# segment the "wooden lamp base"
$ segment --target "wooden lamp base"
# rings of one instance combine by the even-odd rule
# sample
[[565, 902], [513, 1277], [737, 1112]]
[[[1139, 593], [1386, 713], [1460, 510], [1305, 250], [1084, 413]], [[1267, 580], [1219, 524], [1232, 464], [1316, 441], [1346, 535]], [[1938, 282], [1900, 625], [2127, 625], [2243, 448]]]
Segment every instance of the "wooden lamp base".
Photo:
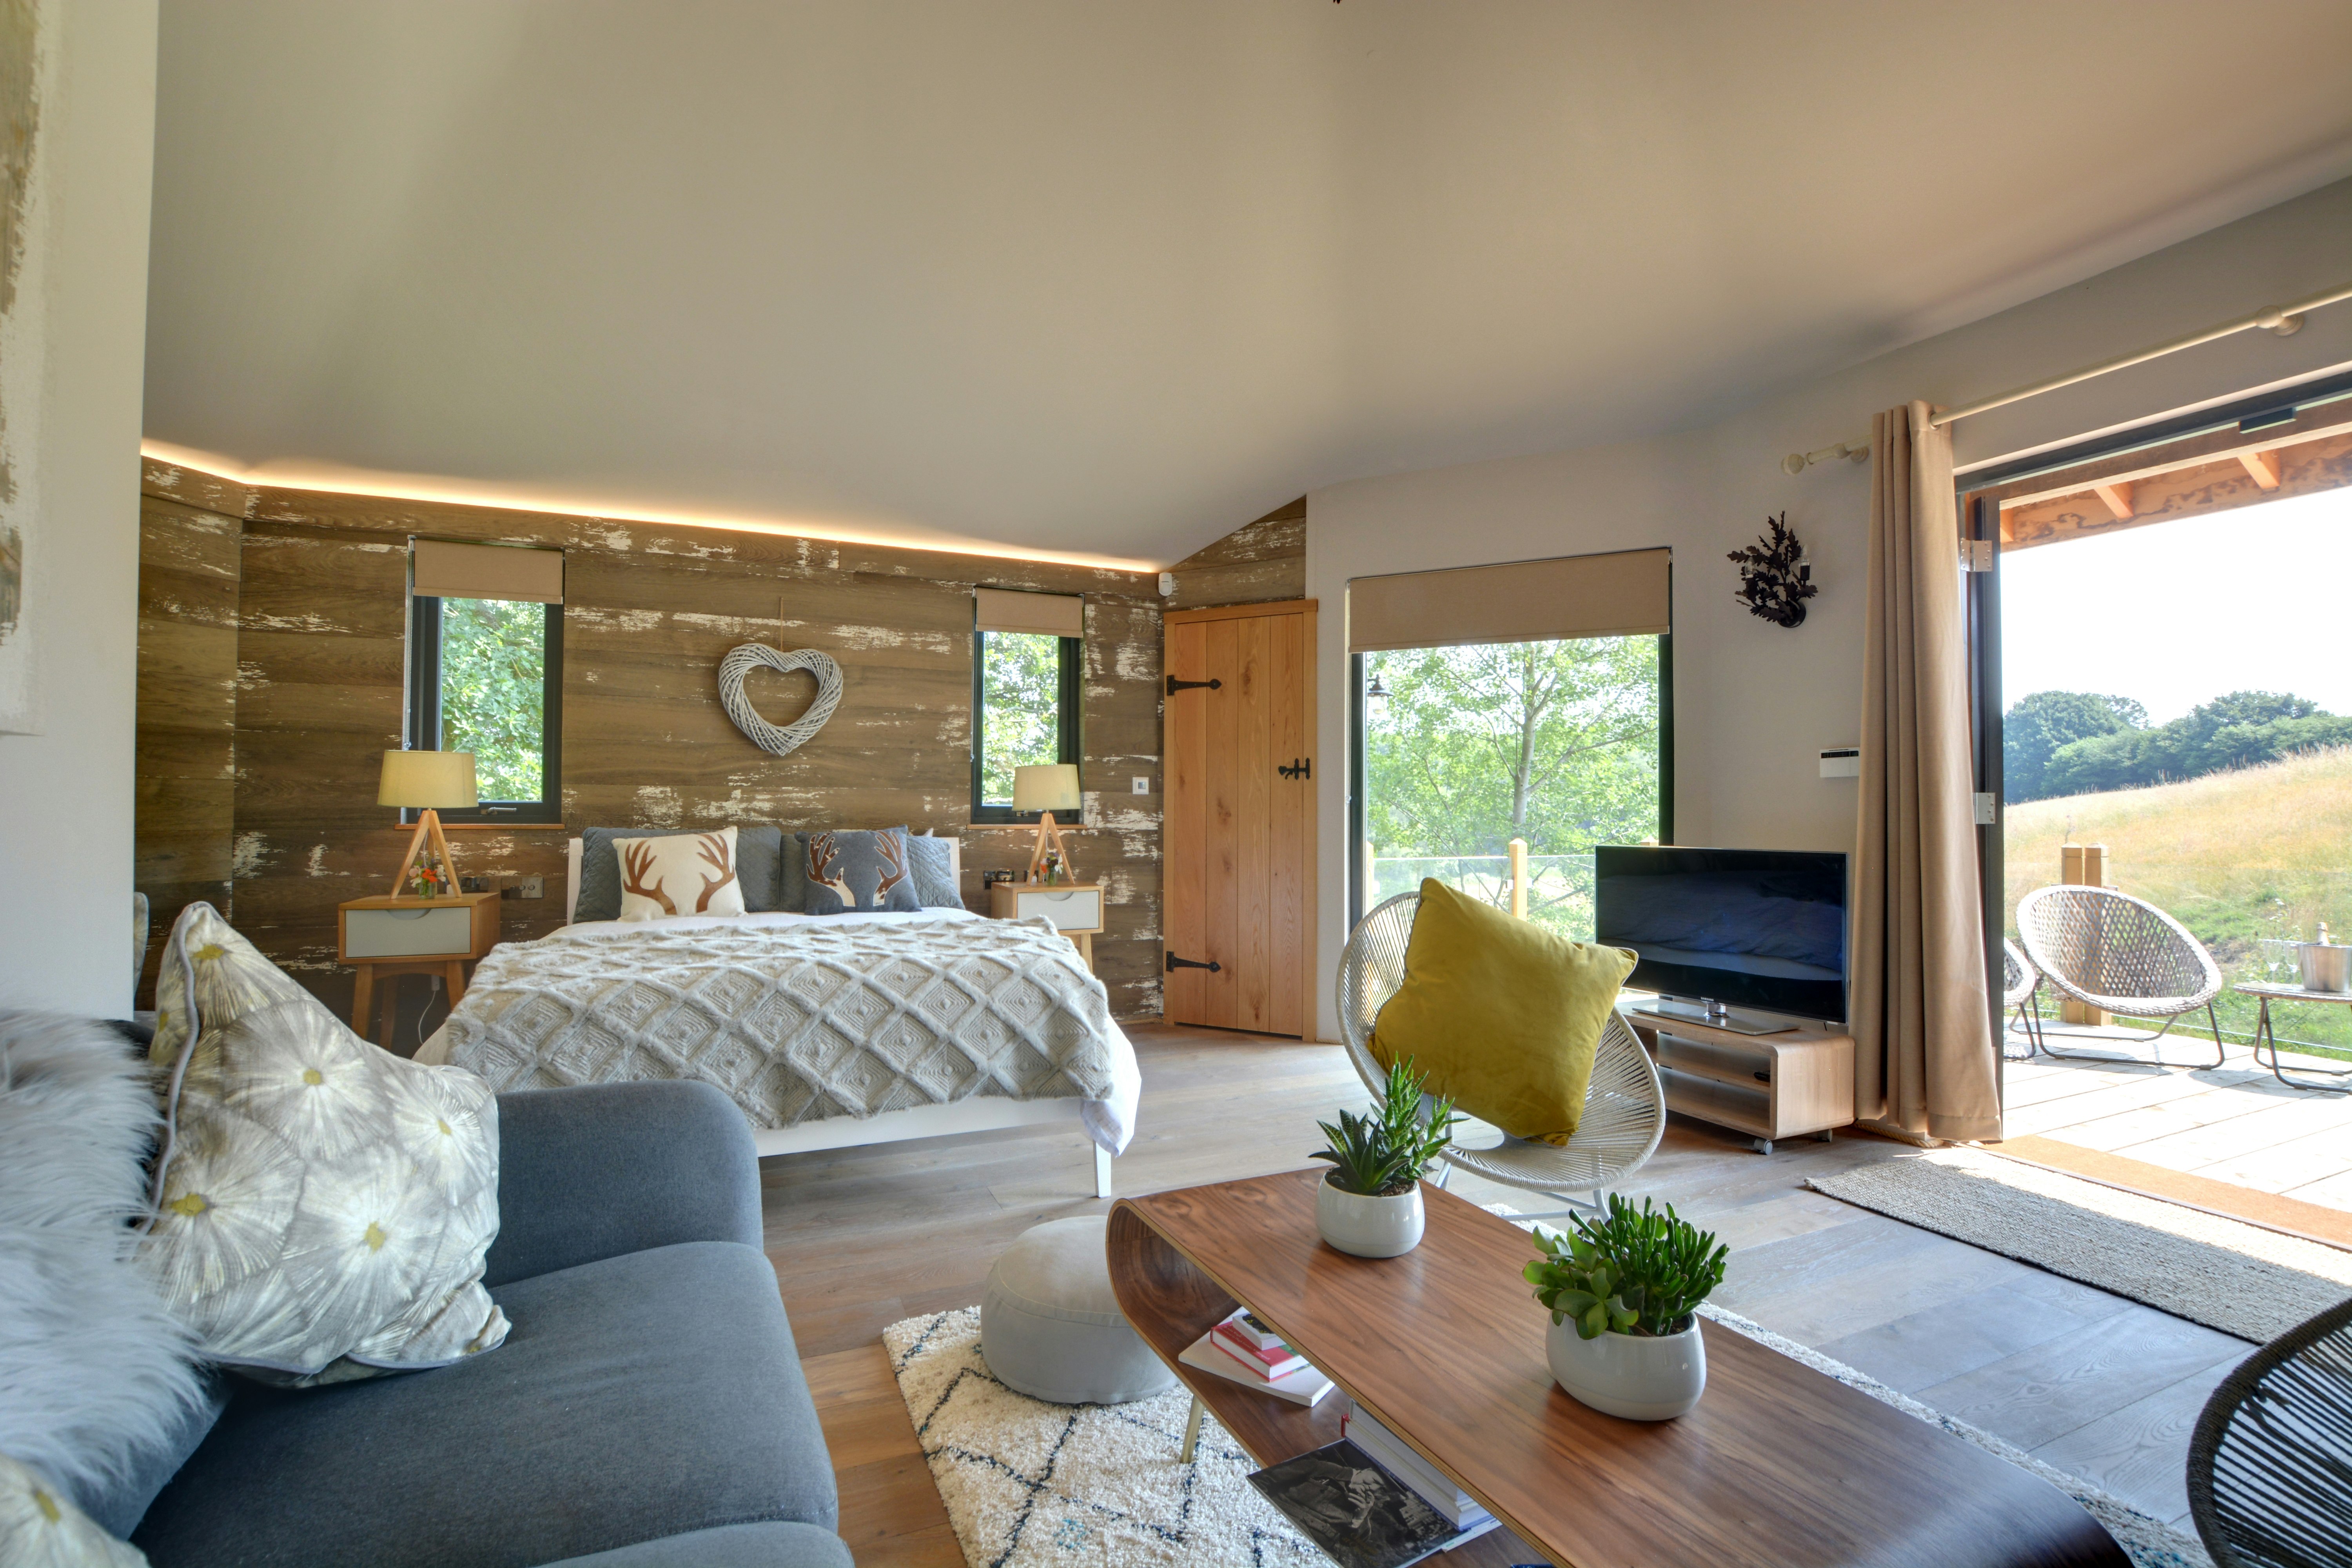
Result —
[[1037, 825], [1032, 857], [1027, 868], [1027, 881], [1037, 883], [1049, 847], [1060, 856], [1060, 868], [1066, 879], [1075, 882], [1076, 878], [1054, 815], [1049, 811], [1043, 814]]
[[413, 868], [428, 845], [438, 867], [448, 881], [450, 893], [455, 894], [458, 887], [453, 861], [436, 810], [428, 807], [423, 810], [390, 890], [393, 897], [403, 897]]

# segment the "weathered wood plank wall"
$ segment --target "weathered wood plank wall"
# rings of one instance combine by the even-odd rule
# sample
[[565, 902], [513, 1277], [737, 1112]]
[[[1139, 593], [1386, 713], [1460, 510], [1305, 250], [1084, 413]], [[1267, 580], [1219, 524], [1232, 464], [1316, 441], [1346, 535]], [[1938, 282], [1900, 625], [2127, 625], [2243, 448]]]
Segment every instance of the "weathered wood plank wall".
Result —
[[[234, 749], [241, 522], [235, 517], [171, 501], [142, 498], [136, 676], [134, 884], [151, 901], [151, 931], [166, 932], [185, 904], [202, 900], [226, 910], [230, 901], [235, 798]], [[151, 997], [158, 940], [151, 942], [141, 982], [142, 995]]]
[[[145, 489], [157, 502], [234, 507], [243, 526], [237, 657], [233, 920], [259, 947], [339, 1008], [348, 1009], [352, 976], [333, 964], [335, 904], [383, 889], [407, 835], [374, 800], [381, 752], [399, 745], [404, 708], [406, 542], [412, 535], [558, 546], [566, 552], [563, 829], [504, 828], [452, 834], [460, 871], [505, 886], [533, 874], [547, 879], [543, 900], [501, 902], [505, 940], [541, 935], [562, 921], [564, 837], [584, 826], [775, 821], [787, 826], [898, 825], [964, 835], [967, 902], [979, 909], [979, 872], [1025, 863], [1025, 833], [969, 825], [971, 584], [1085, 595], [1085, 829], [1071, 848], [1079, 870], [1107, 884], [1107, 932], [1096, 942], [1097, 966], [1122, 1018], [1160, 1013], [1160, 603], [1149, 574], [755, 533], [270, 489], [229, 497], [215, 477], [150, 462]], [[844, 701], [821, 734], [787, 759], [762, 753], [728, 722], [716, 697], [715, 664], [730, 647], [753, 640], [831, 653], [845, 673]], [[807, 702], [807, 679], [760, 673], [749, 691], [771, 719], [788, 722]]]
[[1213, 542], [1171, 569], [1177, 585], [1164, 607], [1172, 610], [1292, 600], [1306, 597], [1306, 500], [1303, 497]]

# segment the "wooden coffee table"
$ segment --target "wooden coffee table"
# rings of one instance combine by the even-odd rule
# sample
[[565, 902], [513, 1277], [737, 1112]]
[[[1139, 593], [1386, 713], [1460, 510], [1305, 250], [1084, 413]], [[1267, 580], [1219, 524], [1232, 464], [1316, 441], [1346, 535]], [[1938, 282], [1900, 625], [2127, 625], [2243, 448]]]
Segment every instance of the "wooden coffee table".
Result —
[[[1709, 1382], [1698, 1408], [1672, 1423], [1632, 1423], [1592, 1411], [1555, 1388], [1544, 1360], [1548, 1318], [1519, 1275], [1535, 1253], [1527, 1234], [1457, 1196], [1424, 1184], [1429, 1223], [1423, 1245], [1403, 1258], [1372, 1262], [1341, 1254], [1319, 1242], [1314, 1220], [1315, 1170], [1120, 1200], [1109, 1216], [1107, 1247], [1112, 1284], [1129, 1321], [1261, 1466], [1337, 1441], [1347, 1397], [1354, 1399], [1494, 1513], [1504, 1527], [1451, 1554], [1452, 1563], [1528, 1563], [1539, 1554], [1566, 1568], [1613, 1568], [1678, 1563], [1792, 1568], [1811, 1564], [2126, 1565], [2123, 1552], [2081, 1507], [2031, 1474], [1736, 1333], [1705, 1324]], [[1339, 1385], [1317, 1408], [1304, 1409], [1179, 1364], [1179, 1353], [1239, 1304], [1262, 1316]]]

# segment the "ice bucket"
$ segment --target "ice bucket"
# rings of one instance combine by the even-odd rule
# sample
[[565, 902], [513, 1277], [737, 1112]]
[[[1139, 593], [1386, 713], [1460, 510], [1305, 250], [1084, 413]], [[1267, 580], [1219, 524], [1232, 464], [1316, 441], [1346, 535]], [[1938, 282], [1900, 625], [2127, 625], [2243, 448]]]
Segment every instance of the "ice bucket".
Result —
[[2352, 993], [2352, 946], [2316, 942], [2296, 943], [2302, 988], [2307, 991], [2335, 993]]

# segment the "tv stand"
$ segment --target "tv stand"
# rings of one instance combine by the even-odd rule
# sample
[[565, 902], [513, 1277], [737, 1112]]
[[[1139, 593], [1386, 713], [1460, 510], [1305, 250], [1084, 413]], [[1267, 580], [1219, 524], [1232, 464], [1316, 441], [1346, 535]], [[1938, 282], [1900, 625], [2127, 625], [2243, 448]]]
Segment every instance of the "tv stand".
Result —
[[1823, 1139], [1853, 1121], [1853, 1041], [1851, 1036], [1789, 1020], [1769, 1036], [1713, 1025], [1647, 1003], [1626, 1007], [1625, 1016], [1657, 1066], [1668, 1110], [1748, 1134], [1758, 1152], [1769, 1155], [1774, 1141], [1810, 1133]]
[[1662, 998], [1646, 1010], [1663, 1017], [1745, 1036], [1767, 1036], [1789, 1032], [1799, 1026], [1795, 1020], [1769, 1015], [1744, 1013], [1706, 999]]

